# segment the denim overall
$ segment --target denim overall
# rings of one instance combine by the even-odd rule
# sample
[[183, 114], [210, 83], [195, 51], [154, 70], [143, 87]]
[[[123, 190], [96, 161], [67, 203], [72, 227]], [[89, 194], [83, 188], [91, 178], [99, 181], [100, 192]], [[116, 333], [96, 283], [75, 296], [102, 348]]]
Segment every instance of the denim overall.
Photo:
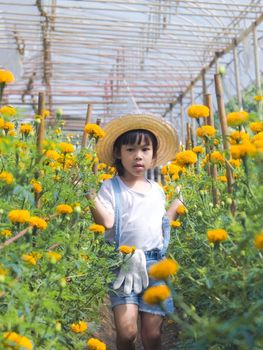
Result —
[[[122, 286], [119, 291], [114, 292], [110, 292], [110, 298], [112, 303], [112, 307], [122, 304], [129, 304], [127, 303], [136, 304], [139, 306], [139, 310], [143, 312], [147, 312], [163, 316], [167, 313], [171, 313], [174, 311], [172, 298], [168, 298], [165, 303], [165, 311], [157, 305], [151, 305], [144, 303], [142, 297], [144, 290], [138, 295], [132, 291], [130, 295], [125, 295]], [[170, 225], [169, 220], [167, 214], [165, 214], [162, 219], [163, 241], [163, 247], [161, 250], [157, 248], [149, 251], [145, 251], [146, 263], [147, 271], [151, 265], [163, 259], [169, 244], [170, 236]], [[115, 246], [117, 250], [120, 242], [121, 229], [122, 223], [122, 210], [121, 189], [117, 178], [115, 177], [111, 179], [113, 187], [115, 199]], [[159, 285], [165, 283], [162, 281], [156, 281], [149, 278], [149, 287]]]

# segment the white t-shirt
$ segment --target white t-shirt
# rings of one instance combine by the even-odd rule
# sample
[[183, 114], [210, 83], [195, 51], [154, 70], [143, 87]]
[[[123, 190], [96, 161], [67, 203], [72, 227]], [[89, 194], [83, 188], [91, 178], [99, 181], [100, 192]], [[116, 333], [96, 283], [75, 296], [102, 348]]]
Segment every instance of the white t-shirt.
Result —
[[[148, 192], [144, 193], [137, 192], [130, 188], [117, 176], [121, 188], [122, 208], [122, 223], [120, 239], [120, 245], [134, 246], [139, 249], [146, 251], [156, 248], [162, 249], [163, 245], [162, 218], [165, 213], [165, 195], [161, 187], [155, 181], [149, 181], [151, 188]], [[114, 214], [115, 202], [115, 198], [113, 190], [113, 186], [111, 180], [106, 180], [103, 183], [98, 193], [98, 198], [100, 201], [110, 213]], [[113, 242], [115, 238], [115, 226], [111, 229], [106, 231], [105, 235], [105, 239], [110, 242]]]

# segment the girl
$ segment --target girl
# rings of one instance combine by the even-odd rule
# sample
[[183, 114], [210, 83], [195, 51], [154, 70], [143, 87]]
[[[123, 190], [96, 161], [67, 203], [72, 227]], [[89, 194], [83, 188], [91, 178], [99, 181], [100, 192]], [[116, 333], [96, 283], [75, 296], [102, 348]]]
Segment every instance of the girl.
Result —
[[[141, 319], [141, 338], [145, 350], [154, 350], [161, 349], [161, 327], [165, 311], [158, 306], [147, 305], [143, 301], [142, 296], [146, 287], [165, 283], [148, 279], [147, 271], [151, 265], [162, 259], [169, 241], [169, 222], [175, 214], [177, 206], [181, 203], [179, 199], [175, 200], [167, 212], [165, 210], [165, 196], [161, 187], [156, 182], [145, 179], [145, 174], [148, 169], [165, 163], [173, 158], [178, 150], [178, 138], [174, 129], [161, 119], [149, 115], [139, 114], [122, 116], [110, 122], [105, 128], [106, 135], [97, 143], [97, 154], [101, 162], [116, 167], [118, 175], [113, 179], [104, 181], [97, 195], [93, 200], [94, 205], [91, 210], [96, 222], [106, 227], [105, 239], [111, 243], [115, 242], [117, 248], [122, 245], [137, 247], [134, 254], [128, 260], [128, 269], [121, 268], [110, 292], [110, 296], [117, 333], [116, 344], [118, 350], [124, 350], [135, 349], [135, 342], [137, 335], [137, 321], [139, 312]], [[173, 311], [172, 297], [166, 301], [165, 309], [169, 312]]]

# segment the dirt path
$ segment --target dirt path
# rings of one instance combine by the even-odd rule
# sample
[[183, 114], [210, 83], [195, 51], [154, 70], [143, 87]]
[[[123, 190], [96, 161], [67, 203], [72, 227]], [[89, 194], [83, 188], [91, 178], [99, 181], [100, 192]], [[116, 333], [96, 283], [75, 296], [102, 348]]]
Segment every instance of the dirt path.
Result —
[[[115, 343], [115, 331], [113, 317], [112, 312], [110, 308], [108, 300], [107, 299], [101, 310], [101, 324], [99, 330], [92, 335], [103, 341], [107, 346], [107, 350], [116, 350]], [[166, 318], [164, 321], [162, 333], [162, 350], [171, 350], [175, 346], [176, 338], [176, 327], [174, 323], [170, 323]], [[143, 347], [139, 338], [136, 345], [136, 350], [143, 350]]]

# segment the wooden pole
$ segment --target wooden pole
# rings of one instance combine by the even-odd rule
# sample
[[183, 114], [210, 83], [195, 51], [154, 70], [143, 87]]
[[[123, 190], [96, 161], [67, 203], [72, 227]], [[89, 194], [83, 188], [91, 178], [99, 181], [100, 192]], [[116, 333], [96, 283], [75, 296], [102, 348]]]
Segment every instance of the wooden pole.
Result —
[[261, 94], [261, 79], [260, 70], [259, 55], [258, 46], [257, 31], [257, 27], [254, 27], [253, 30], [253, 37], [254, 51], [255, 69], [255, 73], [256, 83], [257, 93], [260, 94]]
[[184, 117], [183, 102], [181, 98], [180, 103], [180, 117], [181, 135], [182, 145], [186, 144], [185, 143], [185, 128]]
[[[91, 123], [92, 111], [92, 105], [90, 104], [88, 104], [86, 116], [85, 125]], [[86, 147], [87, 143], [87, 134], [83, 131], [81, 147], [83, 150]]]
[[[217, 177], [217, 168], [216, 164], [211, 164], [210, 173], [210, 174], [212, 178], [212, 195], [214, 208], [217, 205], [218, 201], [218, 192], [215, 186], [215, 184]], [[212, 98], [211, 94], [206, 94], [205, 97], [205, 104], [209, 109], [209, 116], [207, 119], [207, 124], [214, 127], [214, 120], [213, 111]], [[210, 150], [213, 151], [213, 148]]]
[[187, 123], [186, 126], [187, 137], [186, 140], [186, 150], [188, 150], [192, 148], [193, 146], [192, 142], [191, 127], [189, 123]]
[[[217, 100], [219, 117], [220, 121], [221, 128], [223, 140], [223, 146], [225, 151], [229, 152], [229, 143], [227, 137], [227, 123], [225, 109], [223, 98], [223, 90], [222, 85], [221, 78], [219, 74], [215, 74], [214, 78], [215, 80], [215, 87]], [[232, 193], [233, 178], [230, 166], [227, 161], [226, 163], [226, 167], [227, 187], [228, 193]], [[232, 203], [231, 210], [234, 215], [236, 209], [235, 207], [235, 203], [233, 200]]]
[[203, 102], [205, 105], [205, 96], [207, 93], [206, 77], [206, 71], [204, 68], [202, 71], [202, 84], [203, 98]]
[[39, 154], [39, 160], [42, 155], [43, 149], [43, 143], [45, 135], [45, 119], [43, 115], [43, 113], [45, 109], [45, 94], [44, 92], [40, 92], [38, 98], [38, 111], [37, 113], [40, 117], [40, 123], [37, 132], [37, 150]]

